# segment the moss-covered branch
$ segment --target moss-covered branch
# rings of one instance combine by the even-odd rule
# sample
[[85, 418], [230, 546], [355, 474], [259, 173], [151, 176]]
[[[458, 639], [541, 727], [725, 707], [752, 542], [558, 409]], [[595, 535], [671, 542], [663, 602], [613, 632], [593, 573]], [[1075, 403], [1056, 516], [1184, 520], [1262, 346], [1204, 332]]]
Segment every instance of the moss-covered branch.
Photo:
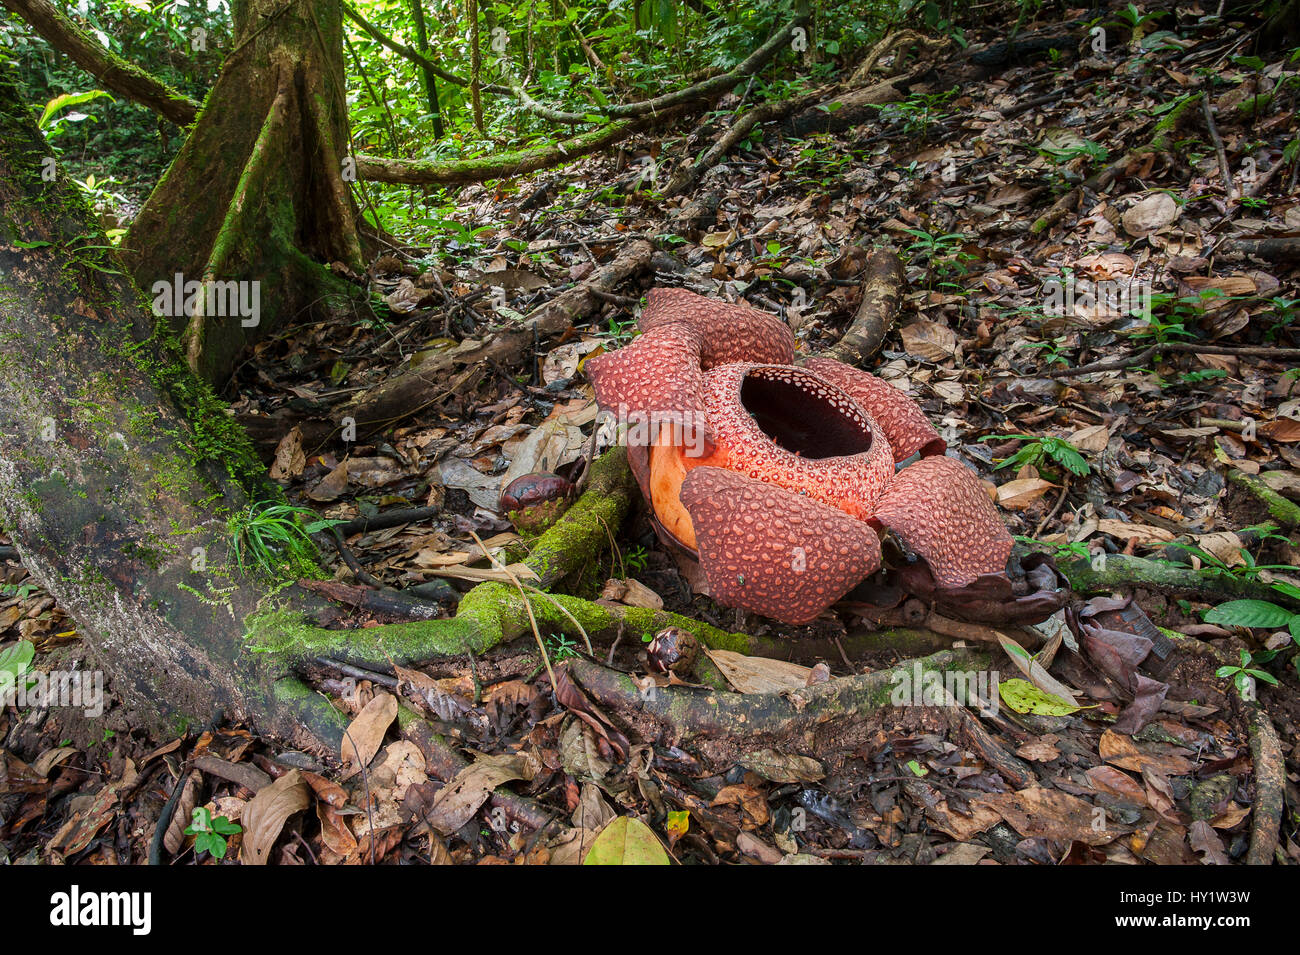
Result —
[[1228, 475], [1229, 481], [1241, 487], [1258, 500], [1267, 510], [1271, 519], [1283, 530], [1290, 531], [1300, 527], [1300, 506], [1284, 497], [1257, 477], [1233, 469]]
[[4, 6], [21, 17], [54, 48], [70, 57], [79, 66], [94, 76], [103, 87], [154, 110], [183, 128], [193, 123], [200, 108], [198, 104], [145, 71], [103, 47], [78, 27], [47, 0], [3, 0]]
[[1082, 593], [1141, 588], [1173, 596], [1190, 597], [1210, 602], [1248, 598], [1268, 600], [1288, 606], [1300, 606], [1300, 602], [1294, 601], [1262, 582], [1232, 575], [1210, 567], [1197, 569], [1179, 564], [1124, 555], [1106, 554], [1103, 566], [1096, 567], [1088, 560], [1065, 562], [1058, 566], [1075, 591]]

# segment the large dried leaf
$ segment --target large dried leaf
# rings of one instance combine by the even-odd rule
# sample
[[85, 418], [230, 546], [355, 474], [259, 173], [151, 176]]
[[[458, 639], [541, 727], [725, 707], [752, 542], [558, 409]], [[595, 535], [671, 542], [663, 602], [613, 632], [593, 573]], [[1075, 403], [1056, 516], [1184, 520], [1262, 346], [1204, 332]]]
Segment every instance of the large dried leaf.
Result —
[[454, 833], [473, 817], [498, 786], [508, 781], [525, 778], [527, 764], [522, 756], [508, 755], [500, 757], [481, 757], [474, 763], [460, 771], [439, 793], [426, 818], [429, 825], [445, 836]]
[[900, 332], [905, 350], [910, 354], [922, 359], [934, 362], [941, 362], [953, 357], [957, 348], [957, 338], [950, 328], [935, 322], [924, 320], [919, 320], [903, 328]]
[[783, 661], [760, 657], [754, 657], [727, 650], [713, 650], [705, 648], [705, 652], [727, 679], [728, 683], [740, 693], [776, 693], [787, 690], [800, 689], [807, 686], [810, 668]]
[[1179, 216], [1178, 206], [1174, 199], [1166, 193], [1161, 192], [1153, 194], [1138, 202], [1123, 214], [1122, 223], [1126, 232], [1138, 239], [1172, 224]]
[[367, 765], [379, 750], [385, 735], [398, 713], [398, 700], [390, 694], [379, 692], [366, 705], [352, 722], [345, 733], [340, 748], [340, 756], [346, 768], [341, 778], [346, 779], [354, 775]]
[[241, 821], [243, 835], [240, 852], [240, 863], [248, 865], [263, 865], [267, 863], [272, 848], [279, 836], [286, 821], [294, 814], [307, 808], [310, 803], [311, 790], [298, 770], [292, 770], [255, 794], [244, 809]]

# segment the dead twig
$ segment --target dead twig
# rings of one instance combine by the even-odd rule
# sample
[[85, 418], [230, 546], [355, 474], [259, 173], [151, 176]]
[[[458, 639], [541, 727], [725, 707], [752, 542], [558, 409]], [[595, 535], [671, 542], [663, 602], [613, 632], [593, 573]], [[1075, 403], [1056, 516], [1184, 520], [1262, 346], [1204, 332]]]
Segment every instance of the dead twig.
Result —
[[1221, 179], [1225, 192], [1225, 196], [1229, 201], [1236, 196], [1236, 188], [1231, 173], [1224, 144], [1213, 116], [1213, 109], [1208, 94], [1202, 94], [1201, 103], [1209, 134], [1214, 145], [1218, 159]]

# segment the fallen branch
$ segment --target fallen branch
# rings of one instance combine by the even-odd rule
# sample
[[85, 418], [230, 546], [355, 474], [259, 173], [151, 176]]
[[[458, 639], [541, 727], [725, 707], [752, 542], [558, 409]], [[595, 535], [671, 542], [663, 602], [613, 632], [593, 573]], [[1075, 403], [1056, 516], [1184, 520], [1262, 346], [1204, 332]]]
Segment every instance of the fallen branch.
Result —
[[883, 105], [906, 99], [911, 85], [929, 70], [927, 66], [900, 76], [839, 94], [828, 100], [812, 104], [792, 117], [783, 127], [787, 134], [800, 137], [816, 133], [837, 133], [862, 124]]
[[462, 347], [424, 363], [361, 394], [344, 413], [354, 419], [360, 433], [369, 433], [416, 412], [445, 392], [447, 374], [455, 365], [495, 361], [508, 365], [521, 361], [540, 338], [559, 334], [572, 327], [574, 320], [594, 312], [602, 303], [595, 291], [610, 291], [628, 278], [649, 268], [654, 249], [647, 240], [635, 240], [625, 244], [614, 261], [580, 284], [569, 289], [529, 313], [522, 322], [513, 325], [474, 347]]
[[47, 0], [2, 0], [4, 6], [21, 17], [54, 48], [68, 56], [79, 66], [94, 76], [104, 88], [149, 108], [181, 127], [189, 126], [195, 121], [200, 107], [197, 103], [137, 66], [110, 51], [90, 37]]
[[1224, 144], [1213, 115], [1213, 109], [1208, 95], [1202, 95], [1201, 102], [1208, 131], [1215, 148], [1218, 161], [1221, 180], [1226, 199], [1231, 200], [1236, 196], [1236, 188], [1231, 173]]
[[692, 164], [683, 163], [673, 176], [662, 194], [667, 197], [679, 195], [696, 185], [706, 172], [720, 162], [736, 144], [745, 139], [756, 125], [780, 119], [801, 111], [835, 93], [842, 88], [838, 83], [788, 100], [780, 100], [759, 105], [738, 116], [721, 136]]
[[552, 144], [535, 149], [512, 151], [479, 158], [447, 162], [415, 160], [401, 160], [362, 154], [357, 156], [357, 175], [365, 180], [419, 185], [424, 184], [465, 184], [526, 174], [563, 163], [600, 150], [677, 115], [676, 111], [615, 122]]
[[1300, 259], [1300, 237], [1281, 237], [1266, 239], [1230, 239], [1215, 248], [1216, 255], [1222, 259], [1235, 259], [1251, 257], [1269, 261], [1291, 261]]
[[730, 70], [673, 92], [632, 104], [613, 104], [603, 108], [602, 112], [613, 117], [634, 117], [657, 113], [679, 105], [711, 99], [726, 93], [742, 81], [756, 74], [784, 48], [789, 45], [795, 29], [808, 23], [806, 17], [798, 16], [783, 27], [774, 32], [770, 38], [742, 62]]
[[826, 352], [825, 356], [858, 368], [878, 350], [899, 312], [906, 283], [904, 268], [897, 255], [887, 250], [876, 250], [868, 257], [863, 284], [862, 300], [854, 319], [839, 341]]
[[[384, 159], [380, 156], [356, 156], [356, 173], [361, 178], [376, 182], [402, 182], [408, 185], [455, 185], [530, 173], [595, 152], [681, 112], [680, 107], [719, 96], [763, 68], [788, 43], [794, 28], [804, 22], [797, 17], [729, 71], [640, 103], [616, 104], [590, 111], [617, 120], [550, 146], [455, 162], [433, 162]], [[567, 123], [590, 122], [589, 114], [548, 107], [529, 96], [518, 83], [509, 87], [485, 86], [483, 90], [517, 97], [527, 110], [551, 121]], [[409, 47], [392, 41], [345, 4], [344, 11], [385, 46], [430, 70], [438, 66]], [[437, 74], [449, 82], [468, 87], [469, 81], [443, 70]]]
[[1262, 706], [1257, 702], [1247, 707], [1250, 720], [1248, 733], [1255, 776], [1256, 797], [1252, 807], [1251, 839], [1245, 862], [1251, 865], [1271, 865], [1278, 847], [1286, 784], [1286, 766], [1277, 732], [1269, 716]]
[[1045, 371], [1040, 376], [1046, 378], [1065, 378], [1100, 372], [1120, 370], [1145, 364], [1155, 354], [1162, 351], [1223, 355], [1241, 357], [1272, 358], [1283, 360], [1300, 360], [1300, 348], [1291, 348], [1268, 346], [1229, 346], [1192, 342], [1165, 342], [1151, 345], [1139, 352], [1078, 367]]
[[904, 29], [889, 34], [877, 43], [854, 71], [849, 81], [850, 85], [858, 84], [866, 81], [880, 59], [891, 51], [898, 50], [900, 54], [896, 57], [894, 73], [897, 73], [904, 57], [903, 46], [920, 45], [924, 53], [930, 54], [932, 59], [952, 42], [946, 38], [928, 38], [913, 30]]
[[1104, 560], [1095, 568], [1091, 561], [1083, 559], [1059, 563], [1058, 567], [1068, 580], [1072, 589], [1079, 593], [1104, 592], [1120, 589], [1140, 588], [1171, 596], [1191, 597], [1207, 602], [1235, 599], [1261, 599], [1300, 609], [1300, 602], [1289, 597], [1261, 582], [1242, 578], [1208, 567], [1198, 569], [1168, 562], [1117, 554], [1106, 554]]

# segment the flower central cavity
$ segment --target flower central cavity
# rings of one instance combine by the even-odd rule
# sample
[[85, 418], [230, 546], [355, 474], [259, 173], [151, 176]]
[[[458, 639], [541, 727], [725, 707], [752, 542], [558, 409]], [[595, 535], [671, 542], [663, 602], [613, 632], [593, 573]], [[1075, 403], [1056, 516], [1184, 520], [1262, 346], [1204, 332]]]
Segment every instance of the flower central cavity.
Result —
[[873, 437], [871, 423], [859, 410], [851, 406], [812, 376], [794, 369], [772, 368], [754, 368], [746, 374], [740, 387], [740, 403], [761, 431], [777, 445], [794, 454], [810, 459], [848, 456], [863, 453], [870, 449]]

